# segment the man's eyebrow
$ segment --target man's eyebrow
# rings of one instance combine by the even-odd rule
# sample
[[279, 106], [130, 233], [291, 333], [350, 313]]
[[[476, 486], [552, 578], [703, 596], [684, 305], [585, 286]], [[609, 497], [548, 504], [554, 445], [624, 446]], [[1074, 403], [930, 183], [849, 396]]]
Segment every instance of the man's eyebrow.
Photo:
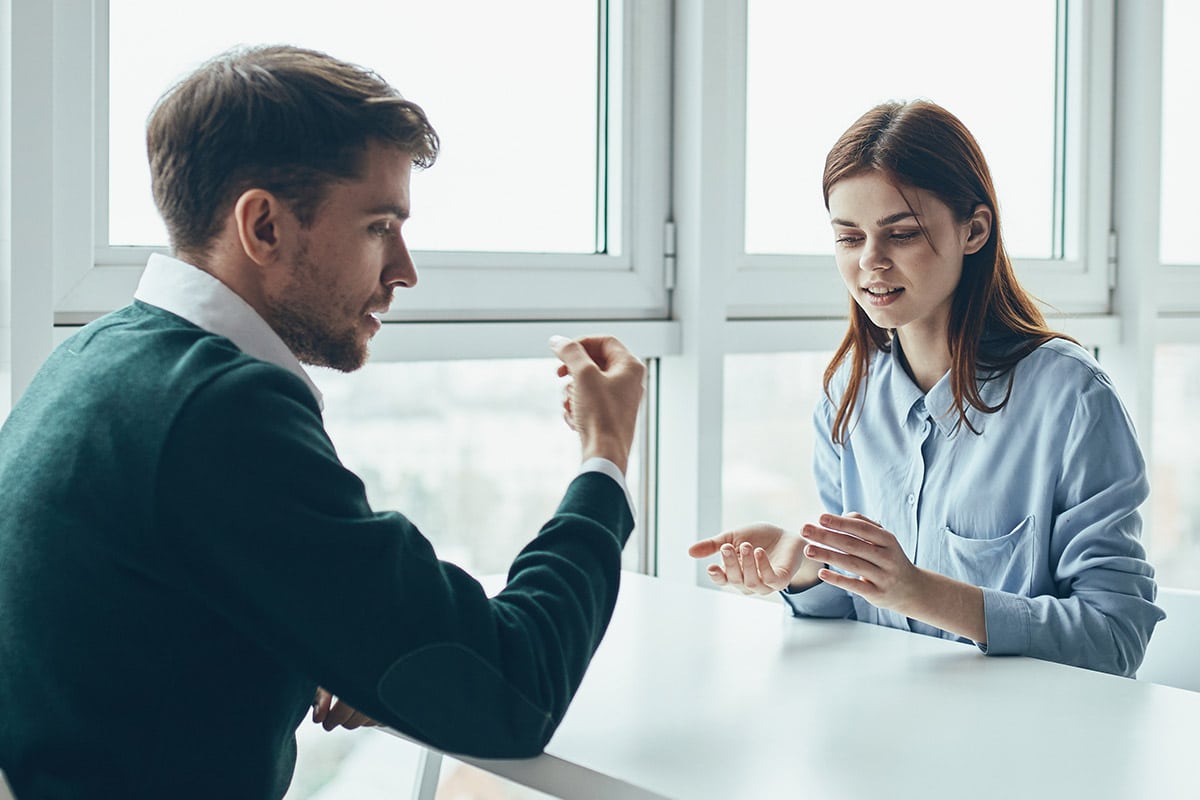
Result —
[[[900, 221], [909, 218], [917, 219], [919, 215], [911, 211], [903, 211], [887, 216], [876, 221], [875, 225], [878, 227], [883, 227]], [[832, 218], [830, 224], [848, 227], [859, 227], [856, 223], [838, 218]]]
[[385, 204], [366, 209], [363, 214], [370, 215], [390, 214], [400, 219], [408, 219], [410, 215], [409, 209], [402, 206], [390, 204]]

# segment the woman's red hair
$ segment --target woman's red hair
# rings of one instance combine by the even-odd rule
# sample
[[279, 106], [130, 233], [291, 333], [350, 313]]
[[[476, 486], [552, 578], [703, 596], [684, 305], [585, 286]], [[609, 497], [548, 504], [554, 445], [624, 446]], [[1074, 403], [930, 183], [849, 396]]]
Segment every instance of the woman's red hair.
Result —
[[[975, 138], [953, 114], [932, 102], [884, 103], [863, 114], [839, 139], [827, 156], [823, 179], [826, 208], [832, 188], [840, 180], [869, 171], [879, 172], [903, 191], [907, 187], [928, 191], [948, 206], [959, 221], [966, 222], [981, 203], [991, 210], [991, 233], [981, 250], [964, 256], [962, 275], [954, 296], [949, 320], [950, 384], [959, 423], [978, 434], [966, 416], [968, 405], [984, 413], [994, 413], [1005, 406], [1012, 388], [1011, 371], [1022, 358], [1052, 338], [1071, 338], [1049, 329], [1034, 299], [1019, 285], [1002, 241], [995, 191], [987, 164]], [[892, 331], [875, 326], [851, 297], [849, 329], [824, 374], [824, 390], [831, 400], [830, 386], [835, 373], [847, 359], [851, 365], [848, 385], [838, 404], [832, 440], [845, 443], [856, 404], [867, 377], [870, 361], [876, 351], [891, 352]], [[1009, 383], [1004, 399], [991, 407], [981, 398], [979, 381], [1006, 377]]]

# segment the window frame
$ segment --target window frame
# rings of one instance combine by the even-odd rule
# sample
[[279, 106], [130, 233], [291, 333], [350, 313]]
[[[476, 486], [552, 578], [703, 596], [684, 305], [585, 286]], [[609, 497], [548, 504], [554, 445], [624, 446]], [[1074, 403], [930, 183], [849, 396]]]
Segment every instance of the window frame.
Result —
[[[1056, 133], [1056, 152], [1066, 156], [1057, 158], [1056, 171], [1063, 175], [1054, 203], [1064, 216], [1056, 222], [1055, 245], [1063, 257], [1043, 259], [1013, 259], [1017, 275], [1027, 289], [1063, 313], [1110, 314], [1110, 292], [1113, 282], [1110, 254], [1109, 218], [1112, 177], [1112, 119], [1114, 12], [1113, 0], [1088, 3], [1077, 0], [1058, 0], [1058, 68], [1065, 72], [1059, 84], [1059, 129]], [[739, 222], [729, 234], [734, 240], [730, 265], [727, 314], [729, 319], [841, 317], [847, 310], [846, 294], [834, 271], [831, 255], [795, 254], [750, 254], [745, 252], [745, 196], [747, 3], [741, 1], [730, 15], [730, 46], [739, 49], [728, 59], [738, 73], [731, 77], [731, 101], [744, 113], [729, 116], [727, 135], [737, 156], [724, 172], [729, 185], [728, 217]]]
[[[614, 0], [613, 18], [621, 27], [621, 108], [609, 117], [618, 121], [608, 135], [618, 137], [620, 199], [616, 201], [623, 248], [619, 254], [581, 254], [418, 251], [413, 254], [422, 274], [419, 310], [393, 311], [385, 320], [439, 320], [662, 319], [667, 316], [669, 300], [663, 274], [663, 224], [667, 217], [669, 169], [669, 110], [660, 102], [670, 88], [670, 3], [664, 0]], [[54, 265], [54, 317], [56, 324], [78, 324], [124, 305], [132, 294], [149, 254], [165, 248], [108, 246], [108, 0], [77, 0], [54, 3], [54, 45], [55, 166], [54, 219], [91, 221], [57, 232]]]

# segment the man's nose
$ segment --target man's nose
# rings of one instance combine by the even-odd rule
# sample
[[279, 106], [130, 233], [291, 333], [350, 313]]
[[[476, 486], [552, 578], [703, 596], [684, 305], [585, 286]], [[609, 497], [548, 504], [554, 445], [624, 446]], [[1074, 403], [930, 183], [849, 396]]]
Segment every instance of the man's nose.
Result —
[[404, 240], [402, 236], [397, 238], [396, 245], [387, 265], [384, 270], [381, 280], [384, 285], [390, 287], [397, 287], [412, 288], [416, 285], [418, 278], [417, 270]]

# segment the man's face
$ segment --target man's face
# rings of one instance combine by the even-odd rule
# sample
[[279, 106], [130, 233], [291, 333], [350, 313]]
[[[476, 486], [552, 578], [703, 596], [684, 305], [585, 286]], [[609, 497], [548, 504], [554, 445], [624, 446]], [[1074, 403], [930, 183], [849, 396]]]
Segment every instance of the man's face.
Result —
[[310, 228], [299, 231], [283, 252], [286, 263], [278, 281], [264, 292], [268, 321], [301, 362], [350, 372], [364, 365], [370, 338], [382, 327], [377, 315], [388, 310], [395, 286], [414, 287], [418, 277], [402, 235], [401, 227], [410, 212], [411, 155], [394, 148], [372, 143], [364, 157], [363, 179], [331, 184]]

